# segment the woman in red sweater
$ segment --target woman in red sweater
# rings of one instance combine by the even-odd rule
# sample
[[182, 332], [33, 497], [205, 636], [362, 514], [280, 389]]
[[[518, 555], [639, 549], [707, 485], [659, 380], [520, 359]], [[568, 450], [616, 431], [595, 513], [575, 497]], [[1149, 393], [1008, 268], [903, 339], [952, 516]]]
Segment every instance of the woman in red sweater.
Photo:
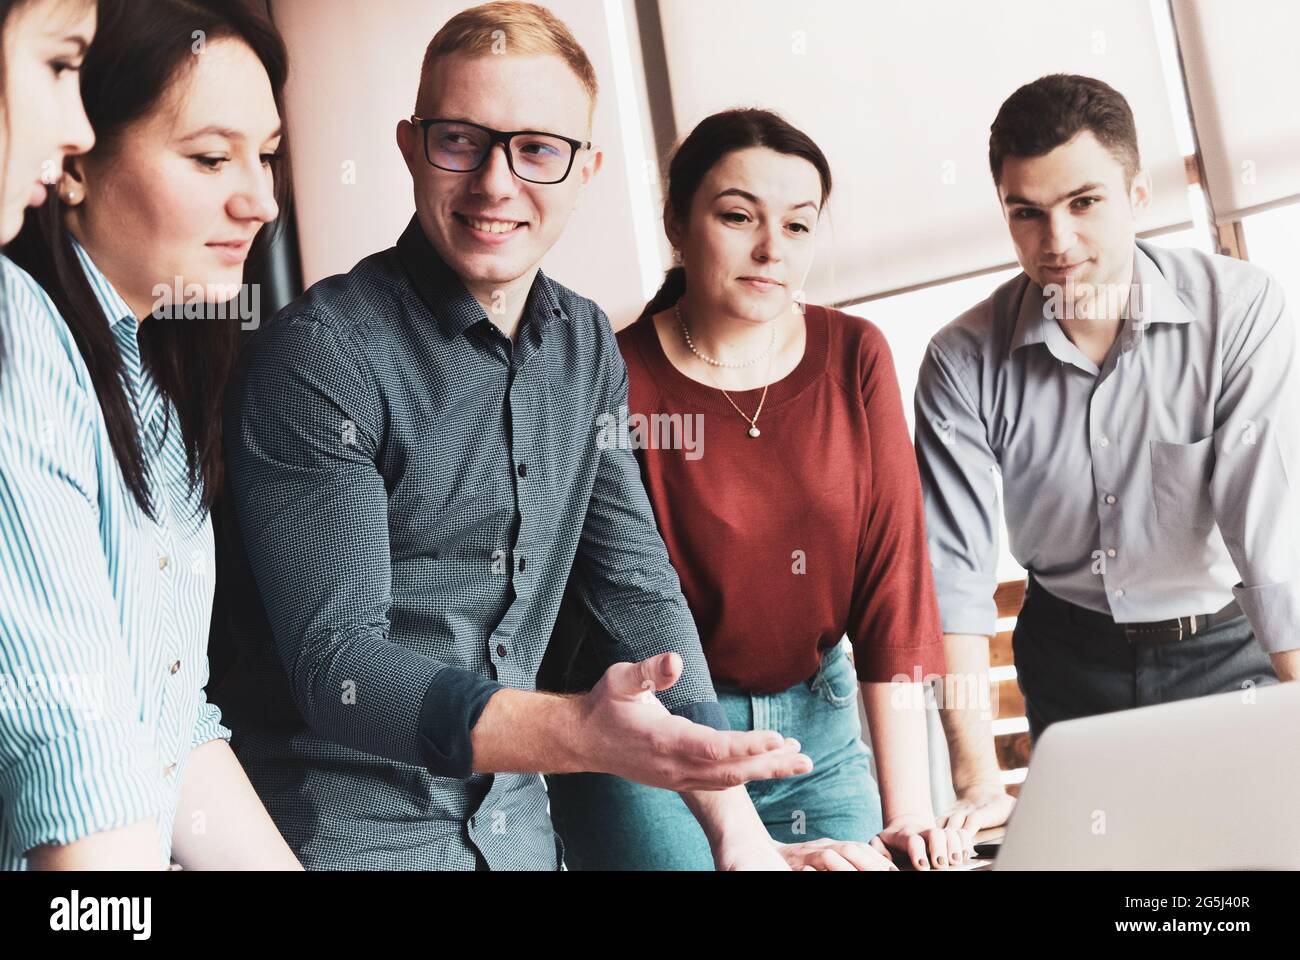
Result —
[[[618, 335], [630, 382], [627, 423], [607, 424], [601, 441], [632, 444], [667, 548], [696, 621], [720, 703], [735, 729], [776, 729], [798, 740], [816, 765], [809, 775], [746, 786], [774, 841], [804, 845], [805, 856], [786, 859], [832, 869], [887, 869], [898, 855], [922, 868], [959, 862], [971, 853], [969, 834], [936, 827], [930, 800], [921, 678], [944, 673], [943, 647], [925, 537], [919, 480], [889, 349], [876, 326], [835, 310], [800, 303], [800, 292], [813, 260], [815, 231], [832, 186], [828, 163], [816, 144], [773, 112], [735, 109], [708, 117], [684, 140], [671, 163], [664, 227], [680, 261], [639, 319]], [[552, 815], [571, 869], [712, 869], [707, 840], [678, 795], [605, 775], [583, 774], [549, 778]], [[862, 742], [856, 688], [861, 683], [880, 779], [873, 777], [871, 750]], [[809, 837], [842, 842], [809, 844]]]

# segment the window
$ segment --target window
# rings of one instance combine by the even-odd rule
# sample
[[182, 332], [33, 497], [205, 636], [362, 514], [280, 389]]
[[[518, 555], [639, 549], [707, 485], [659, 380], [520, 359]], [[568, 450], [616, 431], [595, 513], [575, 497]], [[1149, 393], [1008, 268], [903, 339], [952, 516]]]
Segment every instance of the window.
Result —
[[[1019, 268], [938, 285], [846, 307], [845, 312], [868, 319], [881, 329], [889, 343], [897, 372], [905, 412], [909, 426], [915, 431], [913, 399], [918, 372], [929, 340], [938, 330], [970, 308], [985, 299], [999, 286], [1020, 272]], [[998, 580], [1024, 578], [1025, 572], [1009, 553], [1005, 525], [1000, 536]]]
[[1273, 274], [1282, 284], [1292, 318], [1300, 318], [1300, 204], [1294, 204], [1246, 217], [1242, 222], [1249, 260]]

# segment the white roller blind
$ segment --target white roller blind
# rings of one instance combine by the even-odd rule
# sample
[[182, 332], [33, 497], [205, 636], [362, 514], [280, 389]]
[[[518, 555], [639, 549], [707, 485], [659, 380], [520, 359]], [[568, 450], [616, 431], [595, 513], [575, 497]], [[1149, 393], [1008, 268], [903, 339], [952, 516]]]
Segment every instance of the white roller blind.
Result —
[[1248, 214], [1300, 198], [1300, 3], [1292, 0], [1173, 0], [1172, 7], [1211, 204], [1218, 224], [1232, 222]]
[[1136, 115], [1143, 158], [1155, 181], [1154, 204], [1139, 229], [1149, 232], [1190, 226], [1185, 167], [1176, 141], [1149, 5], [1131, 0], [1094, 0], [1086, 5], [1049, 0], [863, 2], [763, 0], [660, 0], [667, 64], [679, 137], [712, 112], [734, 106], [772, 107], [813, 137], [827, 154], [835, 177], [831, 231], [808, 291], [809, 298], [840, 302], [970, 274], [1015, 261], [987, 164], [988, 129], [1002, 101], [1023, 84], [1051, 72], [1081, 73], [1105, 80], [1127, 97]]

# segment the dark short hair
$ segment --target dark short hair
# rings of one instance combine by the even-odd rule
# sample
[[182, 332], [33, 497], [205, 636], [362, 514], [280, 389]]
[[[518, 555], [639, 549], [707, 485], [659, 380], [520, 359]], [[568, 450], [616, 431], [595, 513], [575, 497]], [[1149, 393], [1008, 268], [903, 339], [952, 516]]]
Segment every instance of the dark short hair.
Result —
[[1104, 82], [1090, 77], [1066, 74], [1051, 74], [1020, 87], [1002, 105], [990, 129], [989, 162], [994, 181], [999, 184], [1004, 159], [1009, 156], [1028, 157], [1040, 156], [1071, 140], [1083, 130], [1091, 131], [1122, 165], [1129, 183], [1141, 166], [1135, 123], [1130, 106], [1122, 95]]

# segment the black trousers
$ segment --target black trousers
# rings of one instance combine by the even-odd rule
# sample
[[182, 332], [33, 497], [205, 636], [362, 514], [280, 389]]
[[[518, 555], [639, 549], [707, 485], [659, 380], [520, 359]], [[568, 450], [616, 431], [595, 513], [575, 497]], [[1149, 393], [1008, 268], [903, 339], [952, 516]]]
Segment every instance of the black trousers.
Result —
[[1122, 628], [1103, 615], [1068, 602], [1048, 592], [1030, 575], [1024, 604], [1013, 633], [1013, 654], [1020, 688], [1024, 694], [1031, 739], [1035, 742], [1047, 725], [1057, 721], [1242, 689], [1250, 683], [1258, 686], [1278, 683], [1271, 660], [1256, 642], [1245, 614], [1174, 642], [1159, 643], [1127, 640]]

